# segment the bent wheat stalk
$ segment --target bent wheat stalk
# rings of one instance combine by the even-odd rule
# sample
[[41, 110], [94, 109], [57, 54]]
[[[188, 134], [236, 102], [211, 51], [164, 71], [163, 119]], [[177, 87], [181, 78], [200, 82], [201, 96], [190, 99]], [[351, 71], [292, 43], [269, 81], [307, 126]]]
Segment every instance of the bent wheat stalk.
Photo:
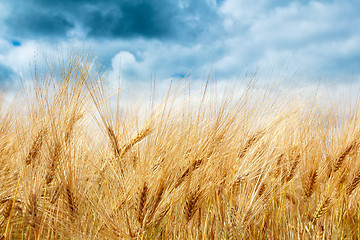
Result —
[[152, 129], [150, 128], [145, 128], [145, 129], [139, 132], [135, 138], [134, 138], [128, 143], [123, 146], [121, 150], [118, 158], [121, 159], [127, 152], [131, 148], [136, 144], [143, 140], [146, 137], [151, 133]]

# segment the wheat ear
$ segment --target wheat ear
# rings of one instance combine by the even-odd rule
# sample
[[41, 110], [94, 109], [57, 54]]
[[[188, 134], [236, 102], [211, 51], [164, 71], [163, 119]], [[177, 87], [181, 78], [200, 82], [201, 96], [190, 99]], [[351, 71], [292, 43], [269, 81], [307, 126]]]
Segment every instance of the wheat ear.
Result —
[[146, 181], [145, 181], [139, 195], [137, 209], [137, 219], [139, 223], [142, 227], [143, 223], [143, 222], [145, 215], [145, 206], [147, 198], [148, 193], [148, 189]]
[[352, 144], [348, 146], [337, 159], [335, 162], [333, 170], [334, 173], [339, 170], [343, 163], [345, 159], [350, 153], [354, 145]]
[[33, 142], [31, 147], [25, 160], [26, 165], [31, 165], [29, 164], [34, 163], [35, 158], [36, 159], [41, 148], [43, 143], [43, 138], [45, 134], [46, 130], [46, 128], [44, 128], [40, 130], [37, 135]]
[[293, 162], [293, 165], [292, 163], [291, 168], [289, 174], [285, 177], [285, 181], [287, 182], [291, 180], [295, 175], [297, 168], [300, 162], [300, 155], [297, 155], [297, 156]]
[[315, 186], [316, 180], [317, 182], [318, 173], [317, 169], [312, 169], [309, 174], [306, 182], [304, 186], [305, 197], [306, 196], [308, 199], [313, 194]]
[[122, 148], [119, 155], [119, 158], [122, 158], [130, 148], [131, 148], [136, 144], [143, 140], [147, 135], [151, 133], [151, 128], [146, 128], [138, 133], [136, 137], [132, 139], [129, 143], [125, 144]]
[[353, 178], [351, 182], [347, 187], [346, 192], [349, 197], [356, 188], [359, 184], [360, 182], [360, 170]]
[[317, 209], [313, 215], [311, 219], [313, 223], [322, 216], [328, 211], [331, 204], [331, 198], [332, 197], [328, 196], [318, 205]]
[[190, 193], [187, 198], [185, 203], [184, 210], [184, 214], [187, 221], [189, 222], [192, 218], [198, 209], [198, 204], [200, 197], [201, 192], [198, 190], [195, 191]]

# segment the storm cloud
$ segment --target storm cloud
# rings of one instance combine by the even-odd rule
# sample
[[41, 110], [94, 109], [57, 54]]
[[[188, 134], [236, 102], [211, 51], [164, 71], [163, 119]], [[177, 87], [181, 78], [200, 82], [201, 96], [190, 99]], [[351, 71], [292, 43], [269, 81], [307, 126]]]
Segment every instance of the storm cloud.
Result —
[[41, 0], [16, 0], [9, 4], [11, 13], [5, 20], [7, 28], [12, 35], [20, 37], [66, 37], [70, 30], [74, 29], [75, 26], [80, 26], [86, 33], [86, 37], [99, 38], [131, 38], [135, 37], [154, 38], [177, 38], [186, 36], [188, 38], [194, 37], [203, 31], [206, 27], [205, 23], [210, 25], [218, 20], [216, 9], [202, 1], [190, 1], [184, 2], [161, 0], [121, 0], [87, 1], [83, 0], [69, 1]]
[[190, 77], [195, 80], [205, 79], [211, 69], [215, 70], [218, 80], [240, 80], [246, 72], [255, 72], [260, 66], [260, 73], [280, 72], [285, 69], [290, 77], [295, 72], [301, 76], [303, 81], [315, 82], [321, 79], [344, 82], [348, 79], [355, 80], [360, 77], [360, 2], [356, 0], [261, 0], [257, 1], [247, 0], [122, 0], [2, 0], [0, 4], [0, 60], [2, 76], [11, 77], [8, 71], [16, 72], [27, 68], [35, 53], [46, 52], [48, 56], [55, 55], [60, 51], [87, 46], [93, 49], [104, 70], [108, 70], [112, 77], [122, 75], [130, 82], [150, 80], [155, 74], [158, 80], [173, 78], [180, 78], [191, 71]]

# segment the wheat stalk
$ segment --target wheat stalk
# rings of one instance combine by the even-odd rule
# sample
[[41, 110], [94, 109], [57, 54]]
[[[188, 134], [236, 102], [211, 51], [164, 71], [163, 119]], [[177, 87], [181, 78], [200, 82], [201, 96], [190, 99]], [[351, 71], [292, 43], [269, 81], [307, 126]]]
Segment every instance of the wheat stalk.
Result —
[[353, 178], [349, 185], [347, 186], [346, 191], [347, 195], [350, 196], [355, 189], [356, 189], [360, 182], [360, 170]]
[[46, 184], [50, 184], [53, 180], [55, 175], [56, 169], [60, 159], [61, 151], [61, 144], [58, 142], [57, 141], [54, 145], [54, 147], [51, 152], [51, 156], [49, 160], [50, 162], [49, 166], [48, 167], [46, 177], [45, 175]]
[[44, 128], [40, 130], [35, 138], [29, 151], [25, 160], [26, 165], [31, 165], [29, 164], [34, 163], [34, 161], [37, 157], [41, 148], [41, 147], [43, 143], [43, 138], [47, 130], [48, 129]]
[[29, 225], [35, 229], [36, 225], [38, 225], [38, 217], [39, 219], [38, 212], [38, 201], [36, 193], [33, 192], [29, 194], [29, 201], [26, 208], [28, 216], [27, 219]]
[[145, 128], [145, 129], [141, 131], [137, 134], [135, 138], [131, 139], [131, 141], [123, 146], [121, 149], [120, 153], [118, 157], [121, 159], [127, 152], [130, 149], [136, 144], [143, 140], [146, 137], [151, 133], [152, 129], [150, 128]]
[[115, 157], [118, 158], [120, 155], [120, 150], [117, 136], [115, 134], [114, 129], [109, 126], [106, 127], [107, 132], [111, 145], [112, 148], [114, 152]]
[[244, 146], [241, 150], [238, 155], [238, 158], [243, 158], [248, 150], [258, 141], [265, 135], [265, 131], [263, 130], [261, 130], [256, 133], [249, 138], [244, 145]]
[[309, 172], [307, 180], [304, 186], [303, 185], [305, 195], [308, 199], [313, 194], [314, 190], [318, 175], [318, 171], [317, 169], [313, 169]]
[[199, 190], [199, 189], [190, 193], [187, 198], [185, 203], [184, 210], [185, 219], [186, 219], [188, 223], [192, 218], [198, 209], [199, 206], [198, 206], [201, 195], [201, 193]]
[[297, 155], [297, 156], [293, 162], [290, 169], [289, 174], [285, 177], [285, 181], [287, 182], [291, 180], [295, 175], [297, 168], [300, 162], [300, 155]]
[[336, 160], [334, 165], [333, 170], [334, 173], [339, 170], [347, 156], [349, 155], [354, 146], [355, 145], [351, 144], [349, 146], [345, 148], [345, 149], [341, 154]]
[[203, 159], [197, 159], [199, 160], [195, 160], [183, 173], [177, 180], [175, 184], [175, 188], [179, 187], [184, 181], [186, 178], [188, 176], [194, 171], [199, 168], [203, 161]]
[[326, 196], [323, 201], [320, 202], [318, 206], [316, 211], [314, 213], [311, 219], [312, 222], [314, 222], [322, 216], [330, 209], [331, 203], [331, 198], [330, 196]]
[[148, 191], [148, 189], [146, 181], [145, 180], [143, 186], [139, 194], [137, 209], [137, 219], [140, 225], [143, 226], [143, 223], [145, 215], [145, 207], [147, 199]]

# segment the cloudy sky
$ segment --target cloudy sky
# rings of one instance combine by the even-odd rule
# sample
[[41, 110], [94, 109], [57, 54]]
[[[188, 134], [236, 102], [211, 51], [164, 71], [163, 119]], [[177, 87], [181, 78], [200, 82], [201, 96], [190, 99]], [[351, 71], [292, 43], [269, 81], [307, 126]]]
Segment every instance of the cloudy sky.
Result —
[[255, 0], [108, 0], [0, 0], [0, 82], [12, 82], [18, 79], [19, 72], [26, 71], [35, 55], [46, 56], [55, 55], [61, 52], [82, 47], [93, 49], [104, 69], [108, 69], [110, 77], [118, 75], [121, 67], [121, 75], [129, 82], [150, 81], [153, 75], [158, 80], [183, 77], [189, 70], [191, 79], [205, 79], [212, 68], [218, 79], [236, 81], [259, 68], [261, 77], [284, 71], [290, 76], [296, 73], [300, 81], [308, 82], [329, 81], [345, 82], [358, 80], [360, 75], [360, 0]]

